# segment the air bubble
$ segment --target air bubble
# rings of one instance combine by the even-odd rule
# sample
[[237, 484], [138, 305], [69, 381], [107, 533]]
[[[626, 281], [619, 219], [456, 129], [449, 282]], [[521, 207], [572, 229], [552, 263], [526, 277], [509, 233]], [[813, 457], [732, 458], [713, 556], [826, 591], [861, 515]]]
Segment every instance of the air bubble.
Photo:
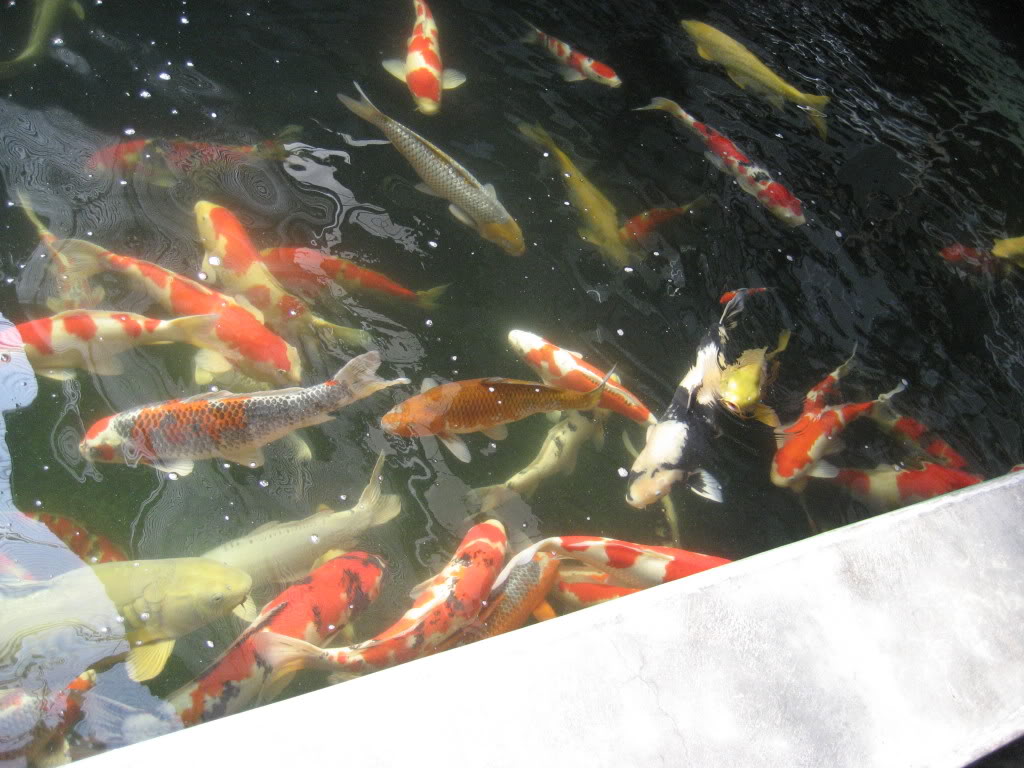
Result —
[[130, 136], [134, 135], [137, 131], [133, 128], [131, 127], [127, 127], [123, 129], [124, 136], [125, 135]]
[[626, 478], [628, 475], [628, 470], [627, 470], [623, 467], [619, 467], [617, 471], [618, 475], [623, 478]]
[[432, 327], [433, 325], [433, 321], [432, 319], [429, 319], [425, 320], [425, 326], [428, 327]]
[[165, 72], [162, 72], [158, 74], [158, 79], [165, 81], [169, 81], [171, 78], [170, 74], [169, 74]]
[[146, 99], [151, 98], [152, 93], [151, 95], [150, 91], [144, 89], [139, 92], [139, 96], [142, 98]]
[[311, 543], [315, 544], [319, 543], [320, 539], [320, 537], [315, 534], [311, 534], [310, 539]]
[[222, 262], [220, 256], [212, 255], [208, 257], [208, 263], [214, 266], [219, 266]]
[[[268, 480], [262, 479], [258, 482], [259, 486], [264, 488], [269, 487], [270, 484]], [[251, 466], [255, 466], [254, 464]]]
[[174, 472], [170, 472], [167, 476], [169, 480], [176, 480], [180, 477], [179, 476], [178, 474]]

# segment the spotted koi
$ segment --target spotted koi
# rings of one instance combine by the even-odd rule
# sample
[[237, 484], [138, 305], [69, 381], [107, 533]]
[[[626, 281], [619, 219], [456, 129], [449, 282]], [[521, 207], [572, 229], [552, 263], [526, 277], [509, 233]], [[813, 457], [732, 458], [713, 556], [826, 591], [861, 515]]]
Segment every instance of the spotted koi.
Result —
[[[535, 334], [520, 330], [511, 330], [508, 335], [508, 340], [514, 351], [550, 386], [582, 392], [590, 392], [605, 379], [607, 374], [584, 360], [581, 354], [559, 347]], [[620, 385], [615, 376], [606, 383], [598, 407], [614, 411], [635, 421], [652, 424], [657, 421], [637, 396]]]
[[344, 648], [323, 649], [303, 641], [272, 633], [259, 633], [256, 650], [281, 674], [305, 668], [352, 673], [372, 672], [436, 652], [446, 640], [477, 617], [504, 561], [507, 544], [506, 530], [498, 520], [489, 520], [474, 526], [469, 530], [447, 566], [423, 586], [412, 606], [399, 621], [372, 639]]
[[872, 470], [865, 470], [844, 468], [839, 470], [833, 481], [849, 490], [854, 497], [884, 509], [894, 509], [960, 489], [983, 481], [984, 477], [952, 467], [926, 461], [921, 467], [897, 469], [883, 464]]
[[279, 247], [262, 250], [258, 255], [276, 279], [288, 288], [311, 298], [320, 297], [328, 285], [334, 283], [351, 292], [362, 292], [378, 294], [413, 304], [425, 309], [436, 309], [438, 300], [448, 286], [442, 285], [428, 290], [412, 291], [383, 274], [358, 265], [347, 259], [336, 257], [312, 248], [298, 247]]
[[573, 82], [587, 79], [614, 88], [621, 86], [622, 82], [612, 68], [575, 50], [568, 44], [530, 25], [530, 30], [523, 38], [523, 43], [540, 45], [562, 64], [561, 75], [566, 82]]
[[129, 560], [123, 549], [104, 536], [91, 533], [79, 522], [71, 518], [40, 511], [29, 511], [24, 513], [29, 517], [42, 523], [55, 535], [76, 555], [90, 565]]
[[377, 598], [385, 566], [382, 558], [362, 552], [351, 552], [329, 560], [313, 570], [306, 579], [286, 589], [262, 609], [255, 620], [218, 660], [193, 681], [170, 695], [167, 699], [186, 727], [241, 711], [257, 699], [271, 700], [291, 681], [294, 672], [280, 673], [262, 657], [256, 647], [256, 634], [271, 632], [318, 645], [326, 644]]
[[198, 201], [194, 207], [197, 225], [206, 252], [203, 263], [203, 270], [235, 295], [241, 295], [262, 313], [267, 324], [280, 334], [293, 337], [322, 329], [343, 343], [366, 347], [370, 342], [369, 334], [362, 330], [335, 325], [311, 313], [306, 303], [284, 289], [263, 261], [238, 218], [226, 208], [206, 201]]
[[802, 210], [802, 203], [783, 185], [775, 181], [765, 169], [757, 165], [730, 140], [711, 127], [701, 122], [685, 111], [677, 102], [661, 97], [655, 97], [648, 106], [636, 108], [642, 110], [663, 110], [680, 120], [702, 140], [707, 150], [704, 156], [722, 172], [733, 176], [743, 191], [751, 195], [771, 213], [784, 223], [793, 227], [803, 225], [806, 220]]
[[190, 397], [145, 406], [102, 418], [89, 428], [79, 446], [80, 452], [87, 461], [151, 465], [158, 470], [183, 476], [191, 473], [196, 460], [219, 457], [250, 467], [264, 465], [263, 446], [300, 428], [323, 423], [331, 419], [329, 414], [385, 388], [408, 383], [408, 379], [383, 380], [375, 373], [380, 364], [380, 354], [374, 350], [352, 359], [329, 380], [319, 385], [238, 395], [226, 391], [206, 392]]
[[431, 11], [424, 0], [413, 0], [416, 17], [415, 25], [407, 45], [407, 55], [405, 60], [391, 59], [382, 62], [383, 67], [396, 78], [406, 83], [419, 111], [426, 115], [436, 114], [440, 109], [442, 91], [456, 88], [465, 82], [466, 76], [457, 70], [442, 68], [438, 30]]
[[207, 286], [147, 261], [115, 253], [87, 241], [70, 239], [56, 241], [52, 246], [63, 256], [63, 266], [58, 265], [58, 279], [66, 278], [79, 283], [105, 271], [122, 275], [170, 313], [176, 316], [203, 315], [218, 315], [214, 335], [220, 343], [219, 352], [204, 348], [197, 356], [197, 383], [207, 384], [214, 372], [226, 372], [233, 366], [252, 378], [276, 384], [299, 383], [301, 367], [296, 349], [264, 326], [258, 312]]

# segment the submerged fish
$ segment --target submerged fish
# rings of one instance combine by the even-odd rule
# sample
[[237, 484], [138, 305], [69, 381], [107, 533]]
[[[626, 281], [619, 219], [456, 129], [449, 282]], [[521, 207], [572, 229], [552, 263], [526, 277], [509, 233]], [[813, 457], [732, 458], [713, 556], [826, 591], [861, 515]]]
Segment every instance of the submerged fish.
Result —
[[611, 68], [604, 64], [579, 52], [566, 43], [543, 32], [531, 24], [530, 31], [521, 39], [524, 43], [541, 45], [562, 64], [561, 74], [565, 81], [573, 82], [587, 79], [614, 88], [621, 86], [621, 80]]
[[382, 428], [389, 433], [403, 437], [435, 436], [461, 461], [470, 462], [469, 449], [459, 435], [481, 431], [495, 441], [507, 437], [506, 424], [534, 414], [565, 410], [589, 410], [598, 406], [607, 379], [584, 394], [532, 382], [493, 377], [459, 381], [436, 385], [429, 379], [424, 381], [424, 391], [395, 406], [381, 420]]
[[577, 610], [639, 592], [640, 588], [623, 586], [613, 583], [609, 573], [590, 566], [567, 566], [563, 559], [559, 569], [558, 579], [550, 592], [549, 599], [564, 612]]
[[[370, 528], [384, 524], [397, 516], [401, 510], [401, 498], [396, 495], [381, 493], [384, 456], [382, 452], [373, 468], [366, 486], [354, 507], [337, 511], [323, 507], [312, 515], [299, 520], [267, 523], [248, 534], [204, 552], [202, 557], [238, 568], [252, 576], [254, 597], [261, 598], [267, 587], [301, 579], [307, 574], [315, 561], [331, 549], [352, 549], [362, 534]], [[246, 605], [235, 611], [251, 622], [256, 617], [247, 613], [255, 607]]]
[[939, 256], [948, 263], [979, 273], [988, 274], [997, 272], [1007, 264], [1005, 262], [1001, 262], [988, 250], [972, 248], [958, 243], [940, 249]]
[[61, 256], [61, 261], [55, 261], [59, 281], [67, 280], [80, 284], [105, 271], [123, 275], [167, 311], [177, 316], [200, 315], [217, 315], [215, 334], [221, 345], [218, 351], [208, 348], [201, 350], [196, 359], [196, 381], [201, 384], [209, 383], [214, 373], [223, 373], [235, 366], [246, 375], [259, 380], [277, 384], [298, 383], [302, 371], [296, 349], [264, 326], [260, 312], [195, 281], [147, 261], [115, 253], [84, 240], [58, 240], [51, 245]]
[[700, 137], [707, 149], [705, 157], [721, 171], [734, 177], [742, 190], [754, 197], [773, 215], [789, 226], [801, 226], [806, 220], [802, 210], [802, 203], [783, 185], [775, 181], [765, 169], [757, 165], [730, 140], [711, 127], [701, 122], [681, 108], [677, 102], [661, 97], [656, 97], [647, 105], [636, 110], [661, 110], [673, 115]]
[[705, 23], [693, 20], [682, 20], [681, 25], [696, 43], [698, 55], [707, 60], [715, 61], [724, 67], [731, 80], [742, 89], [748, 89], [781, 109], [785, 100], [805, 108], [808, 117], [823, 140], [828, 138], [824, 110], [830, 101], [829, 97], [801, 92], [772, 71], [744, 46], [719, 30]]
[[721, 372], [716, 394], [717, 399], [733, 414], [743, 419], [754, 419], [774, 428], [781, 425], [774, 410], [761, 402], [764, 388], [769, 384], [776, 374], [777, 361], [771, 370], [770, 365], [778, 355], [786, 349], [791, 334], [787, 329], [780, 332], [777, 347], [769, 353], [767, 347], [744, 350], [736, 361], [725, 366]]
[[[608, 377], [606, 373], [586, 362], [580, 354], [557, 346], [535, 334], [520, 330], [511, 330], [508, 335], [508, 340], [514, 351], [550, 386], [582, 392], [590, 391]], [[638, 397], [620, 384], [616, 376], [607, 381], [598, 407], [614, 411], [634, 421], [653, 424], [657, 421]]]
[[363, 330], [336, 325], [313, 314], [302, 300], [286, 291], [264, 263], [238, 218], [226, 208], [206, 201], [198, 201], [194, 207], [197, 226], [206, 252], [202, 269], [223, 285], [234, 295], [241, 295], [263, 314], [265, 320], [276, 332], [295, 337], [304, 332], [324, 331], [344, 343], [366, 347], [370, 341], [369, 334]]
[[381, 130], [412, 166], [430, 192], [450, 202], [449, 210], [458, 220], [474, 229], [484, 238], [496, 244], [512, 256], [519, 256], [525, 252], [525, 243], [519, 226], [499, 201], [492, 185], [483, 185], [458, 162], [421, 136], [384, 114], [371, 103], [360, 87], [356, 85], [362, 100], [357, 101], [343, 94], [337, 94], [339, 99], [349, 110]]
[[23, 50], [13, 59], [0, 62], [0, 78], [12, 77], [17, 74], [27, 65], [42, 55], [49, 44], [54, 30], [66, 11], [70, 11], [81, 20], [85, 18], [83, 7], [77, 0], [35, 0], [29, 38]]
[[259, 256], [272, 274], [288, 288], [312, 297], [319, 297], [327, 285], [333, 283], [340, 285], [347, 291], [373, 293], [393, 298], [416, 305], [424, 309], [437, 309], [438, 301], [448, 286], [443, 284], [427, 290], [415, 291], [408, 289], [381, 273], [358, 265], [347, 259], [336, 257], [316, 249], [303, 247], [278, 247], [261, 250]]
[[187, 343], [198, 347], [219, 350], [223, 345], [215, 335], [219, 318], [216, 314], [180, 317], [172, 320], [160, 320], [132, 313], [91, 310], [69, 310], [59, 314], [19, 324], [17, 328], [25, 345], [25, 352], [37, 374], [59, 380], [74, 378], [74, 369], [79, 368], [98, 375], [118, 375], [124, 372], [119, 355], [138, 346], [167, 344], [176, 342]]
[[1024, 236], [1013, 238], [1007, 238], [995, 241], [990, 253], [998, 258], [1003, 259], [1019, 267], [1024, 267]]
[[669, 208], [653, 208], [630, 218], [619, 228], [619, 237], [622, 242], [628, 244], [639, 242], [650, 236], [652, 232], [663, 224], [674, 219], [685, 215], [707, 204], [707, 198], [703, 196], [685, 205]]
[[518, 130], [526, 137], [552, 154], [557, 161], [573, 207], [584, 222], [577, 232], [580, 238], [596, 247], [610, 264], [619, 267], [627, 266], [638, 261], [640, 255], [619, 237], [619, 217], [615, 207], [579, 170], [565, 153], [557, 146], [552, 138], [541, 126], [519, 123]]
[[80, 452], [88, 461], [151, 465], [158, 470], [183, 476], [191, 473], [197, 460], [219, 457], [247, 466], [263, 466], [263, 447], [297, 429], [330, 421], [331, 413], [385, 388], [408, 383], [408, 379], [383, 380], [375, 374], [380, 364], [380, 354], [374, 350], [352, 359], [329, 380], [319, 385], [247, 394], [216, 391], [141, 407], [102, 418], [89, 428], [79, 446]]
[[323, 649], [300, 640], [270, 633], [259, 633], [256, 650], [275, 668], [275, 674], [286, 674], [305, 668], [354, 673], [371, 672], [433, 653], [449, 638], [476, 618], [489, 594], [504, 561], [507, 544], [505, 528], [498, 520], [489, 520], [472, 527], [461, 542], [452, 559], [442, 571], [423, 585], [412, 606], [399, 621], [372, 639], [345, 648]]
[[[326, 644], [377, 598], [385, 564], [379, 557], [362, 552], [351, 552], [329, 560], [315, 569], [300, 583], [286, 589], [263, 608], [253, 622], [219, 659], [193, 681], [174, 692], [167, 699], [186, 727], [241, 711], [257, 699], [270, 700], [291, 681], [293, 672], [278, 673], [257, 651], [255, 638], [258, 633], [271, 632], [318, 645]], [[273, 689], [268, 684], [272, 677]]]
[[930, 460], [955, 469], [965, 469], [969, 462], [945, 440], [920, 421], [898, 413], [889, 402], [872, 410], [868, 417], [888, 433], [909, 446], [913, 450], [923, 453]]
[[895, 468], [890, 465], [880, 465], [872, 470], [850, 469], [844, 468], [838, 470], [833, 482], [848, 489], [855, 498], [888, 511], [941, 495], [984, 481], [984, 477], [955, 468], [925, 461], [921, 467]]
[[77, 556], [90, 565], [128, 560], [128, 556], [120, 547], [104, 536], [92, 533], [80, 523], [68, 517], [35, 510], [22, 513], [27, 516], [42, 523], [62, 541]]
[[406, 60], [390, 59], [382, 61], [383, 68], [398, 79], [406, 83], [417, 105], [417, 110], [426, 115], [436, 114], [440, 109], [442, 89], [454, 89], [466, 82], [466, 76], [455, 69], [442, 69], [438, 31], [431, 12], [424, 0], [413, 0], [416, 20], [412, 35], [408, 39]]

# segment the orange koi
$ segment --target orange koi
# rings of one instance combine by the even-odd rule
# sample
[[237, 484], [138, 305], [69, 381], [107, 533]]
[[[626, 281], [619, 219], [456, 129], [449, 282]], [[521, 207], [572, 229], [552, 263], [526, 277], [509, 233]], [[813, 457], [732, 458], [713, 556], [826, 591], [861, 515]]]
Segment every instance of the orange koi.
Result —
[[498, 520], [489, 520], [471, 527], [446, 568], [424, 585], [411, 608], [392, 626], [372, 639], [345, 648], [323, 649], [303, 641], [272, 633], [259, 633], [256, 650], [281, 674], [305, 668], [354, 673], [372, 672], [436, 652], [446, 640], [477, 618], [505, 558], [507, 539], [503, 525]]
[[377, 598], [385, 566], [382, 558], [362, 552], [351, 552], [329, 560], [313, 570], [305, 580], [285, 590], [262, 609], [256, 619], [217, 661], [193, 681], [170, 695], [167, 699], [186, 727], [239, 712], [257, 699], [271, 700], [291, 681], [294, 672], [279, 672], [263, 659], [256, 648], [256, 634], [271, 632], [319, 645], [326, 644]]
[[658, 227], [667, 222], [691, 212], [697, 208], [707, 204], [707, 199], [703, 196], [690, 203], [682, 206], [666, 208], [654, 208], [643, 212], [627, 220], [619, 230], [619, 236], [623, 243], [629, 243], [643, 240], [650, 236]]
[[28, 511], [23, 514], [42, 523], [64, 543], [76, 555], [89, 565], [128, 560], [128, 556], [120, 547], [104, 536], [91, 533], [83, 526], [72, 518], [39, 511]]
[[468, 448], [459, 435], [481, 431], [495, 441], [507, 437], [506, 424], [539, 413], [566, 410], [589, 410], [598, 407], [608, 376], [603, 381], [585, 394], [537, 383], [495, 377], [465, 380], [436, 385], [429, 378], [423, 382], [424, 391], [395, 406], [381, 420], [382, 429], [392, 434], [404, 437], [436, 436], [460, 461], [469, 462], [471, 458]]
[[412, 291], [379, 272], [360, 266], [349, 260], [332, 256], [316, 249], [301, 247], [280, 247], [266, 249], [260, 252], [260, 258], [274, 276], [286, 287], [314, 298], [320, 295], [329, 283], [334, 282], [350, 292], [357, 291], [380, 294], [414, 304], [425, 309], [436, 309], [438, 300], [448, 286], [442, 285], [428, 290]]

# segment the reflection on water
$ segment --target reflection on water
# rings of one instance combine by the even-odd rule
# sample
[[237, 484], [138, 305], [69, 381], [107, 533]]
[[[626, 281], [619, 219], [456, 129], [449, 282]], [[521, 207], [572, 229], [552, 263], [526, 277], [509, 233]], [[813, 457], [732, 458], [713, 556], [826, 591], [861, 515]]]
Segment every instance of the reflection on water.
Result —
[[[240, 614], [262, 629], [351, 648], [397, 636], [422, 638], [421, 654], [485, 636], [512, 616], [545, 618], [541, 583], [566, 606], [588, 605], [632, 590], [634, 572], [609, 573], [609, 561], [690, 563], [648, 548], [662, 544], [733, 560], [1006, 471], [1024, 457], [1021, 261], [1022, 208], [1012, 191], [1022, 171], [1024, 100], [1019, 48], [986, 5], [917, 1], [886, 9], [866, 0], [765, 5], [637, 2], [591, 6], [433, 0], [443, 66], [467, 75], [432, 116], [416, 111], [406, 58], [403, 84], [381, 66], [383, 56], [403, 56], [416, 14], [413, 3], [151, 3], [129, 8], [94, 3], [80, 21], [69, 2], [41, 0], [0, 8], [0, 59], [23, 58], [0, 71], [1, 283], [4, 313], [17, 323], [53, 315], [56, 300], [159, 319], [240, 311], [266, 323], [299, 353], [306, 394], [363, 349], [342, 334], [292, 333], [303, 305], [268, 306], [268, 277], [244, 255], [281, 248], [278, 280], [327, 322], [368, 333], [385, 379], [410, 378], [269, 443], [261, 465], [240, 451], [196, 458], [191, 475], [85, 460], [79, 446], [89, 427], [110, 414], [206, 391], [265, 392], [277, 371], [259, 381], [209, 355], [200, 358], [211, 380], [196, 384], [196, 350], [225, 352], [216, 338], [141, 347], [129, 333], [116, 376], [93, 364], [60, 381], [35, 375], [9, 320], [0, 329], [0, 387], [8, 450], [0, 462], [0, 764], [57, 762], [179, 728], [182, 705], [168, 703], [240, 637]], [[432, 379], [439, 384], [483, 377], [536, 380], [585, 392], [614, 367], [599, 409], [514, 420], [485, 394], [454, 423], [426, 425], [406, 439], [383, 430], [380, 417]], [[451, 622], [431, 635], [422, 629], [449, 595], [439, 583], [410, 597], [410, 589], [448, 568], [470, 525], [490, 518], [502, 522], [510, 555], [550, 536], [558, 543], [511, 569], [497, 607], [459, 635]], [[256, 614], [291, 579], [327, 572], [336, 548], [364, 550], [387, 561], [378, 596], [348, 628], [307, 626], [327, 597], [309, 588], [288, 613]], [[245, 556], [230, 563], [259, 583], [245, 601], [218, 570], [215, 607], [190, 606], [172, 632], [139, 634], [185, 577], [172, 563], [231, 545]], [[406, 158], [334, 96], [355, 93], [354, 81], [384, 113], [449, 154], [479, 181], [454, 191], [438, 178], [446, 167]], [[56, 239], [76, 238], [189, 278], [224, 300], [181, 311], [167, 277], [131, 278], [108, 265], [92, 274]], [[487, 184], [524, 234], [526, 254], [513, 258], [452, 214], [450, 202], [483, 231]], [[198, 688], [204, 720], [242, 707], [233, 695], [252, 670], [222, 666]], [[215, 236], [203, 244], [193, 208], [200, 199], [225, 208], [252, 241], [251, 253]], [[679, 27], [681, 18], [712, 24], [800, 93], [773, 92], [734, 47]], [[723, 361], [697, 353], [717, 332], [724, 293], [744, 287], [772, 288], [749, 296], [722, 344]], [[662, 466], [670, 476], [643, 510], [625, 503], [626, 484]], [[154, 565], [143, 585], [118, 577], [130, 600], [107, 584], [120, 552]], [[308, 664], [308, 647], [249, 638], [281, 664]], [[571, 550], [606, 569], [564, 565], [553, 588], [543, 558]], [[379, 489], [399, 497], [402, 511], [373, 523], [366, 501]], [[660, 113], [632, 112], [660, 96], [718, 133]], [[74, 322], [55, 324], [71, 346], [103, 345]], [[790, 432], [791, 469], [776, 452], [773, 410]], [[489, 567], [459, 571], [456, 581], [486, 590]], [[193, 401], [189, 413], [228, 411], [227, 399]], [[775, 182], [803, 205], [788, 219]], [[539, 45], [522, 42], [532, 24], [551, 38]], [[34, 8], [56, 10], [32, 35]], [[871, 399], [900, 382], [907, 388], [880, 404]], [[856, 351], [834, 387], [826, 377]], [[676, 389], [692, 367], [701, 386]], [[639, 553], [596, 536], [648, 545]], [[685, 452], [675, 422], [693, 429]], [[280, 578], [252, 577], [270, 561]], [[646, 408], [662, 423], [648, 434]], [[287, 690], [321, 683], [310, 674]], [[143, 650], [131, 661], [126, 635]], [[357, 583], [354, 564], [338, 578]]]

